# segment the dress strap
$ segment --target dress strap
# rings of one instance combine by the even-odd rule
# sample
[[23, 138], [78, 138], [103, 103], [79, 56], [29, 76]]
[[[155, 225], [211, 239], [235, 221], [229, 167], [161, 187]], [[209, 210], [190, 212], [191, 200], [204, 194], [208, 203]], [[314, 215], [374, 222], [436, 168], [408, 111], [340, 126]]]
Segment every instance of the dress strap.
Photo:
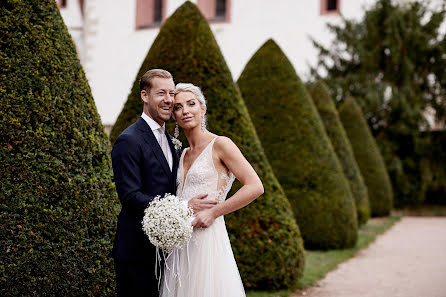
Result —
[[215, 140], [220, 136], [218, 136], [214, 137], [211, 141], [211, 147], [213, 147]]
[[[211, 153], [207, 152], [208, 158], [210, 158], [210, 160], [213, 160], [212, 155], [213, 155], [213, 148], [215, 140], [220, 136], [217, 136], [213, 138], [206, 148], [206, 150], [209, 150], [210, 152]], [[212, 162], [212, 165], [215, 169], [214, 163], [213, 165], [213, 161]]]
[[182, 159], [184, 156], [186, 152], [189, 148], [189, 147], [186, 148], [181, 151], [180, 159]]

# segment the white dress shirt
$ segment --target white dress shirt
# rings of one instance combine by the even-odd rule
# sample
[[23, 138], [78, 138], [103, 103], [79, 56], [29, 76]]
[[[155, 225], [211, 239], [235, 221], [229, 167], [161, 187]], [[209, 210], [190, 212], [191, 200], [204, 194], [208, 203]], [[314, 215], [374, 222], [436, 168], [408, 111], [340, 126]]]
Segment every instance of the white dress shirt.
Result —
[[[159, 129], [161, 126], [155, 121], [153, 119], [143, 112], [141, 116], [146, 122], [150, 127], [158, 142], [160, 145], [161, 137], [162, 137]], [[168, 155], [167, 161], [171, 171], [172, 169], [173, 159], [171, 150], [169, 145], [167, 145]], [[166, 128], [164, 123], [163, 127]]]

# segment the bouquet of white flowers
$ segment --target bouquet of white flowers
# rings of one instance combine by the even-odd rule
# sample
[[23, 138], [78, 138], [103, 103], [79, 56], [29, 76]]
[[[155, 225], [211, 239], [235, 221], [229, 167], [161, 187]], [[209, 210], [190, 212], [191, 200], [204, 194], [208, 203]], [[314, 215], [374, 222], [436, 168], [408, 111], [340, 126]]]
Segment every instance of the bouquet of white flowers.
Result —
[[164, 198], [157, 196], [154, 199], [145, 210], [142, 225], [143, 230], [152, 244], [168, 252], [172, 251], [173, 249], [182, 247], [185, 243], [189, 241], [192, 235], [193, 229], [191, 223], [193, 219], [193, 213], [192, 209], [181, 203], [179, 198], [174, 195], [166, 194]]

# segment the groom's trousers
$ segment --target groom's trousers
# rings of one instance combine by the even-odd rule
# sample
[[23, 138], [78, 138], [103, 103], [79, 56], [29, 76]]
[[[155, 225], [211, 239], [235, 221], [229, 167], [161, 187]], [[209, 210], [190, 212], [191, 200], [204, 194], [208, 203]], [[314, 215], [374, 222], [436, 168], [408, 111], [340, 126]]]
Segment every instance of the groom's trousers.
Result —
[[117, 284], [117, 289], [118, 297], [157, 297], [159, 296], [158, 286], [158, 282], [155, 277], [155, 268], [153, 264], [144, 261], [121, 259], [114, 258]]

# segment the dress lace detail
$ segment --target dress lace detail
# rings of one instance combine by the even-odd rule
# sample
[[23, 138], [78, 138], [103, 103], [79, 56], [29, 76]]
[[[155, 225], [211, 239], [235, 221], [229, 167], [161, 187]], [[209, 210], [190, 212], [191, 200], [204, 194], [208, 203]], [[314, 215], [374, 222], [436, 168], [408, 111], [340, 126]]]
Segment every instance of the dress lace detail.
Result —
[[[232, 297], [245, 296], [243, 286], [233, 254], [223, 216], [221, 216], [208, 228], [195, 228], [192, 237], [188, 244], [181, 249], [174, 250], [167, 258], [162, 281], [160, 296], [165, 297], [206, 297], [210, 296], [217, 297]], [[191, 166], [185, 176], [183, 164], [185, 155], [188, 149], [184, 151], [181, 157], [177, 177], [177, 196], [186, 201], [200, 194], [208, 193], [207, 199], [215, 200], [220, 203], [224, 201], [233, 184], [235, 178], [232, 172], [219, 172], [214, 165], [212, 154], [213, 146], [217, 136], [207, 146], [196, 159]]]
[[[184, 157], [187, 152], [188, 148], [186, 148], [181, 157], [180, 164], [177, 176], [177, 196], [186, 201], [200, 194], [204, 194], [203, 190], [206, 189], [208, 195], [207, 199], [212, 199], [221, 202], [225, 200], [228, 193], [231, 188], [235, 178], [232, 172], [218, 172], [213, 162], [212, 153], [213, 145], [216, 139], [215, 137], [198, 156], [191, 166], [185, 177], [184, 176], [184, 166], [183, 168]], [[223, 183], [219, 183], [219, 179], [223, 181]]]

